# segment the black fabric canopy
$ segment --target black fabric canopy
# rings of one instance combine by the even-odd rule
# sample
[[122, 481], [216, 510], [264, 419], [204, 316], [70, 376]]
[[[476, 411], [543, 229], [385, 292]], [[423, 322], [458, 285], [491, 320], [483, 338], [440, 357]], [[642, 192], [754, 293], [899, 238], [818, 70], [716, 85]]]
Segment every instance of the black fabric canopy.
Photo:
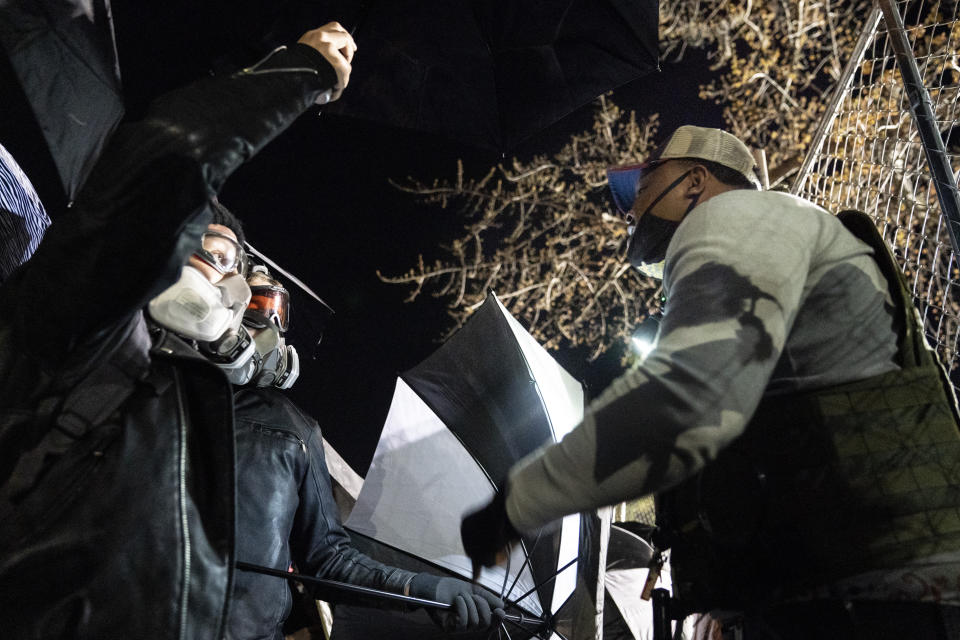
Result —
[[[82, 185], [107, 139], [120, 120], [124, 112], [109, 0], [68, 1], [64, 0], [10, 0], [0, 12], [0, 40], [18, 86], [5, 82], [4, 100], [26, 100], [34, 116], [30, 122], [26, 117], [11, 125], [11, 131], [31, 126], [39, 127], [57, 169], [66, 199], [71, 200]], [[27, 136], [23, 131], [16, 131], [17, 136]]]
[[[354, 35], [359, 47], [349, 90], [330, 111], [371, 119], [441, 135], [476, 146], [507, 152], [523, 140], [607, 91], [658, 69], [658, 3], [654, 0], [482, 0], [451, 2], [438, 0], [384, 0], [369, 3], [357, 20]], [[337, 5], [354, 4], [331, 2], [332, 14], [338, 14]], [[342, 6], [345, 16], [356, 8]]]

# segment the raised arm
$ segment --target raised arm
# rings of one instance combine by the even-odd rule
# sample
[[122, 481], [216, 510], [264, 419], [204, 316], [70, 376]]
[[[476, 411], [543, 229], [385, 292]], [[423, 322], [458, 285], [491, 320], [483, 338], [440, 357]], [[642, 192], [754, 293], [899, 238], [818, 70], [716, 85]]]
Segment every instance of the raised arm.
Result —
[[71, 212], [55, 222], [28, 267], [0, 291], [0, 296], [16, 299], [19, 334], [39, 355], [53, 358], [142, 308], [148, 300], [174, 281], [210, 218], [208, 203], [229, 175], [283, 130], [338, 81], [338, 75], [324, 54], [309, 44], [298, 43], [278, 50], [254, 66], [223, 77], [207, 78], [159, 98], [141, 121], [121, 126], [109, 142]]

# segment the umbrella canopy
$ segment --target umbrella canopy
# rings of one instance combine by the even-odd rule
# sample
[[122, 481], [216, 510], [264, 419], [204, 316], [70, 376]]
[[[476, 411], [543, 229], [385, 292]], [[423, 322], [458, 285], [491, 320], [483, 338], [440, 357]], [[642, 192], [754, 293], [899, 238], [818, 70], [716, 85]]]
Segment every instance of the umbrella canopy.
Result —
[[[352, 32], [359, 46], [348, 89], [339, 101], [324, 110], [442, 136], [480, 148], [508, 152], [525, 139], [606, 92], [658, 69], [658, 0], [344, 0], [252, 0], [241, 3], [213, 0], [201, 3], [172, 0], [161, 5], [139, 7], [125, 19], [123, 5], [117, 5], [121, 40], [129, 60], [131, 50], [148, 56], [147, 73], [128, 73], [129, 80], [148, 90], [181, 63], [193, 73], [209, 68], [224, 70], [246, 65], [276, 46], [291, 43], [307, 29], [335, 19]], [[164, 59], [164, 68], [156, 70], [155, 59]], [[135, 30], [137, 38], [126, 43]]]
[[[647, 640], [652, 637], [653, 621], [652, 603], [640, 598], [648, 575], [648, 565], [655, 551], [643, 538], [621, 527], [614, 525], [611, 529], [607, 555], [606, 571], [604, 581], [606, 590], [613, 602], [606, 605], [604, 612], [605, 619], [611, 618], [617, 613], [630, 633], [619, 635], [605, 632], [605, 636], [618, 637], [630, 637], [636, 640]], [[668, 568], [664, 573], [664, 584], [669, 585]]]
[[[382, 560], [417, 570], [442, 571], [469, 579], [473, 568], [460, 543], [459, 528], [463, 514], [486, 503], [501, 487], [512, 464], [544, 443], [560, 439], [583, 418], [583, 390], [512, 317], [492, 294], [462, 328], [424, 362], [400, 376], [382, 434], [358, 500], [346, 525], [358, 545]], [[511, 628], [512, 637], [527, 637], [547, 619], [555, 630], [557, 614], [589, 573], [585, 562], [591, 548], [589, 519], [574, 514], [516, 546], [507, 566], [483, 570], [479, 584], [504, 597], [513, 611], [535, 619], [527, 634]], [[392, 637], [404, 637], [399, 629], [407, 622], [384, 618], [389, 613], [354, 613], [338, 608], [334, 620], [334, 638], [371, 637], [389, 627]], [[422, 628], [408, 637], [429, 637]]]
[[[441, 135], [464, 143], [506, 152], [523, 140], [606, 92], [658, 69], [658, 5], [657, 0], [466, 0], [458, 3], [441, 0], [369, 1], [353, 32], [359, 47], [348, 92], [328, 110]], [[355, 2], [320, 2], [328, 15], [355, 16]]]
[[[20, 95], [29, 105], [46, 142], [60, 178], [66, 200], [72, 200], [85, 180], [104, 144], [124, 113], [109, 0], [9, 0], [0, 12], [0, 41], [20, 86]], [[17, 126], [29, 125], [21, 121]]]

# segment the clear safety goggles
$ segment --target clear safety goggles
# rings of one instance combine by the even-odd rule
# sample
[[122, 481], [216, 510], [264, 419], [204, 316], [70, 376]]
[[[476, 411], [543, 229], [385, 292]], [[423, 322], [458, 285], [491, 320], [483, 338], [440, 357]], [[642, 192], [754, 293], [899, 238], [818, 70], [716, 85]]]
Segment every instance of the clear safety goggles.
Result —
[[289, 292], [283, 287], [272, 285], [252, 285], [251, 290], [251, 298], [247, 311], [254, 311], [274, 323], [281, 332], [285, 332], [289, 329], [290, 301]]
[[221, 233], [213, 231], [205, 231], [202, 236], [201, 247], [195, 252], [196, 256], [225, 276], [235, 272], [245, 276], [247, 265], [246, 253], [242, 246], [234, 239]]

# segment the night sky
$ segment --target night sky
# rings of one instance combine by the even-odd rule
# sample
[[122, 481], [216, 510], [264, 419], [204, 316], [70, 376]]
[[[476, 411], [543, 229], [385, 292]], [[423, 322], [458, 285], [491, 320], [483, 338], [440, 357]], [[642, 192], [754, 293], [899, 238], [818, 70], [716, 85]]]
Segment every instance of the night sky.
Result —
[[[448, 324], [443, 302], [426, 295], [406, 305], [407, 287], [381, 283], [375, 270], [397, 276], [414, 265], [419, 252], [429, 259], [442, 256], [437, 247], [457, 236], [460, 226], [455, 211], [424, 205], [388, 184], [388, 179], [454, 177], [458, 157], [464, 160], [467, 175], [481, 175], [501, 158], [496, 152], [473, 149], [443, 139], [344, 116], [325, 114], [312, 110], [228, 180], [220, 199], [243, 219], [249, 241], [307, 283], [337, 311], [327, 327], [316, 360], [309, 361], [311, 348], [299, 345], [305, 369], [292, 392], [294, 399], [319, 422], [327, 438], [361, 474], [366, 471], [390, 402], [397, 373], [427, 357]], [[260, 57], [217, 30], [211, 12], [198, 12], [185, 3], [113, 3], [128, 116], [135, 119], [153, 96], [207, 73], [229, 69], [219, 52], [230, 51], [232, 59], [247, 54], [247, 63]], [[619, 105], [643, 114], [660, 112], [662, 133], [684, 123], [720, 127], [719, 108], [698, 99], [698, 84], [707, 79], [708, 67], [702, 55], [692, 52], [682, 64], [663, 64], [663, 71], [621, 87], [613, 96]], [[589, 105], [523, 143], [511, 155], [523, 157], [558, 149], [567, 134], [588, 129], [592, 121]], [[555, 357], [595, 395], [614, 376], [618, 358], [610, 357], [589, 365], [585, 350], [556, 353]], [[22, 163], [56, 217], [56, 188], [49, 183], [56, 176], [43, 167], [43, 154], [19, 140], [0, 139]]]

